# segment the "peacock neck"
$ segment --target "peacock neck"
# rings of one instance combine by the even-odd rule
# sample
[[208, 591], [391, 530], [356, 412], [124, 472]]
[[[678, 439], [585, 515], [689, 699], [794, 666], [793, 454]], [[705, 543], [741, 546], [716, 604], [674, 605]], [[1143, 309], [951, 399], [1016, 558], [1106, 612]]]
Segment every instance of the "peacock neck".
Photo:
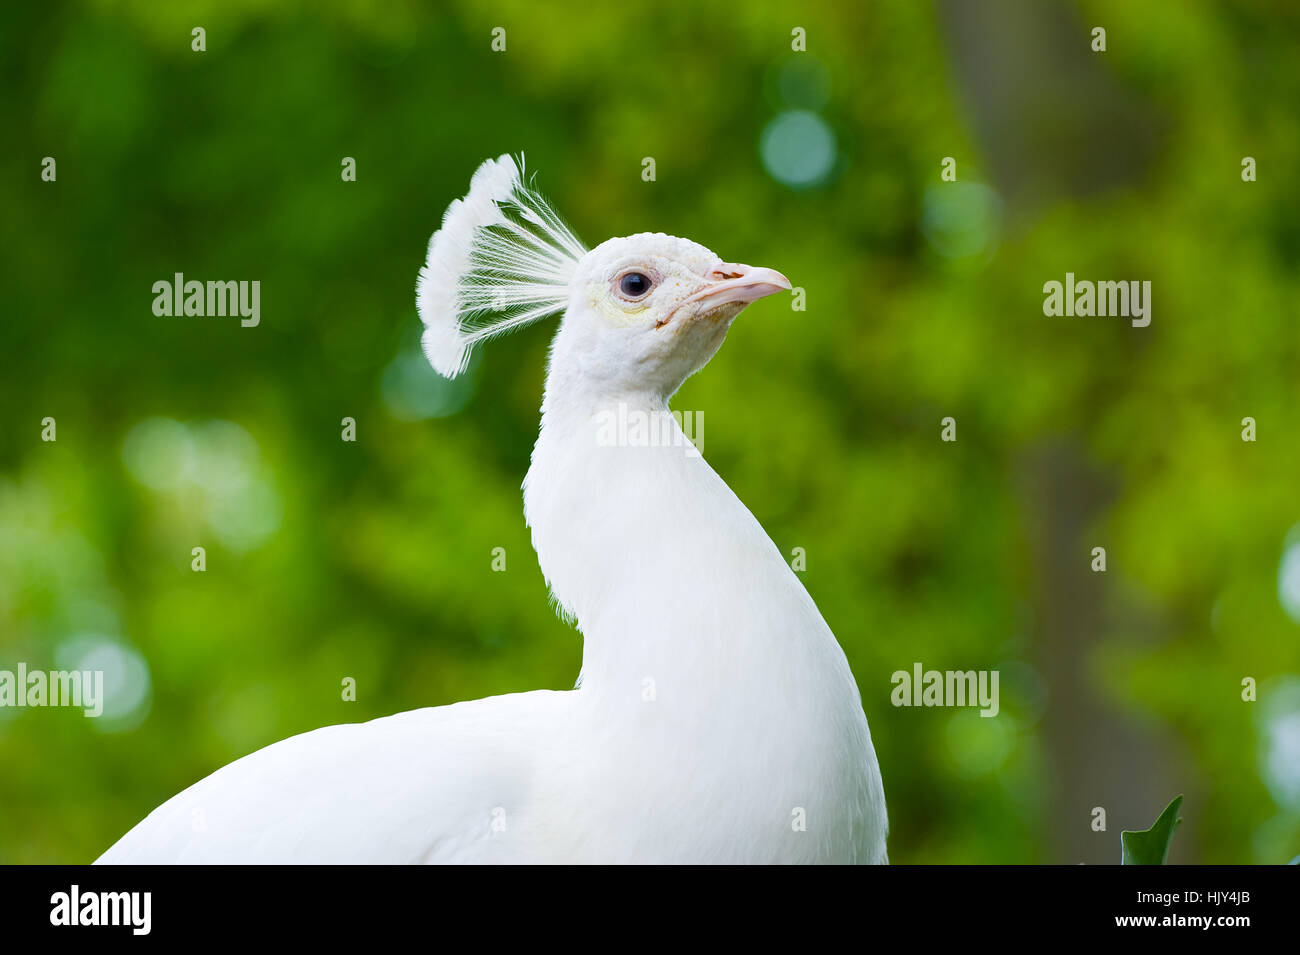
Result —
[[708, 523], [735, 498], [704, 461], [663, 398], [652, 391], [569, 392], [556, 399], [548, 388], [540, 431], [524, 486], [525, 512], [541, 568], [563, 613], [575, 622], [584, 635], [583, 688], [611, 682], [642, 681], [648, 668], [666, 669], [672, 662], [674, 641], [687, 641], [701, 578], [717, 572], [707, 566]]

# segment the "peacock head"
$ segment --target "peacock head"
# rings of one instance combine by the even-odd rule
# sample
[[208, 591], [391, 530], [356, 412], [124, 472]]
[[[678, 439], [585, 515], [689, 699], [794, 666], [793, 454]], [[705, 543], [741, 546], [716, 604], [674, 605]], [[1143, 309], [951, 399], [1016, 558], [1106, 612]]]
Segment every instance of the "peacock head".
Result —
[[610, 386], [631, 388], [646, 387], [669, 395], [690, 375], [706, 364], [720, 346], [734, 318], [752, 301], [790, 288], [789, 280], [774, 270], [724, 262], [710, 250], [690, 240], [659, 234], [644, 233], [605, 241], [578, 262], [553, 361], [570, 361], [593, 380], [609, 380]]
[[523, 181], [522, 163], [505, 156], [485, 162], [474, 175], [468, 196], [450, 205], [440, 230], [433, 235], [418, 285], [417, 304], [426, 329], [422, 343], [436, 371], [450, 378], [464, 370], [473, 346], [482, 341], [563, 310], [564, 315], [551, 352], [551, 372], [607, 393], [652, 392], [667, 397], [715, 354], [738, 312], [755, 300], [790, 288], [789, 280], [774, 270], [726, 262], [704, 246], [681, 238], [651, 232], [610, 239], [588, 252], [546, 201]]

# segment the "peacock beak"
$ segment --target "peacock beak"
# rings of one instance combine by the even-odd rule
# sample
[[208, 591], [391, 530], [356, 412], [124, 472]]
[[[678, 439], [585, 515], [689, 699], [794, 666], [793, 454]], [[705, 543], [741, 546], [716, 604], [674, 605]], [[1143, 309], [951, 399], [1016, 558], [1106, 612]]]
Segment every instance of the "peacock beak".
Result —
[[720, 263], [709, 273], [710, 283], [685, 300], [695, 305], [697, 312], [706, 312], [724, 305], [738, 303], [743, 307], [759, 299], [792, 288], [791, 283], [784, 275], [772, 269], [729, 263]]

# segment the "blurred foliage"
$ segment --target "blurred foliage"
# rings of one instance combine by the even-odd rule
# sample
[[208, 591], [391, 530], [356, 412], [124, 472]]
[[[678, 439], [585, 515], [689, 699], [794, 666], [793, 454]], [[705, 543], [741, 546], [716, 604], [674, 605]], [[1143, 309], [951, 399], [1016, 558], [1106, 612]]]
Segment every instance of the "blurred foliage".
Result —
[[[0, 862], [89, 861], [168, 796], [242, 754], [308, 728], [485, 695], [573, 684], [581, 638], [553, 616], [521, 517], [520, 489], [537, 423], [549, 322], [487, 348], [466, 384], [445, 385], [419, 363], [413, 286], [429, 235], [482, 158], [523, 149], [542, 186], [588, 244], [644, 229], [688, 236], [731, 258], [778, 267], [808, 292], [806, 313], [773, 299], [747, 311], [714, 361], [676, 396], [675, 407], [705, 410], [705, 454], [785, 551], [806, 548], [805, 582], [851, 658], [883, 768], [896, 862], [1114, 862], [1114, 831], [1177, 790], [1194, 806], [1172, 861], [1283, 862], [1300, 848], [1300, 623], [1279, 600], [1281, 560], [1300, 515], [1297, 275], [1300, 256], [1298, 12], [1288, 3], [826, 3], [796, 14], [780, 4], [670, 3], [651, 16], [629, 5], [474, 4], [104, 1], [6, 5], [0, 16], [2, 320], [0, 324], [0, 667], [58, 665], [88, 645], [118, 661], [134, 702], [113, 719], [91, 720], [72, 710], [0, 710]], [[1001, 669], [1002, 715], [890, 707], [890, 673], [912, 666]], [[1070, 271], [1082, 278], [1152, 280], [1153, 324], [1043, 316], [1042, 285]], [[262, 322], [153, 316], [151, 284], [173, 275], [262, 282]], [[789, 109], [833, 151], [800, 189], [778, 183], [763, 165], [763, 131]], [[1088, 51], [1090, 25], [1108, 27], [1107, 52]], [[1109, 808], [1111, 832], [1091, 832], [1091, 807]], [[958, 443], [939, 442], [940, 418], [957, 418]], [[939, 181], [943, 156], [957, 158], [958, 183]], [[193, 546], [207, 547], [207, 573], [190, 571]], [[793, 26], [807, 29], [808, 53], [791, 53]], [[42, 157], [57, 158], [57, 183], [40, 181]], [[1104, 576], [1088, 568], [1096, 545], [1109, 552]], [[1258, 182], [1240, 180], [1245, 155], [1258, 159]], [[344, 416], [357, 419], [357, 443], [339, 440]], [[1259, 702], [1242, 702], [1242, 678], [1258, 680]], [[207, 52], [191, 52], [192, 27], [207, 29]], [[58, 442], [39, 440], [44, 417], [57, 419]], [[494, 547], [506, 548], [508, 572], [490, 572]], [[357, 182], [340, 180], [342, 157], [356, 158]], [[490, 50], [494, 26], [507, 28], [507, 52]], [[1246, 415], [1258, 420], [1259, 441], [1240, 440]], [[341, 701], [342, 678], [357, 679], [358, 701]], [[657, 160], [657, 182], [640, 179], [645, 156]]]

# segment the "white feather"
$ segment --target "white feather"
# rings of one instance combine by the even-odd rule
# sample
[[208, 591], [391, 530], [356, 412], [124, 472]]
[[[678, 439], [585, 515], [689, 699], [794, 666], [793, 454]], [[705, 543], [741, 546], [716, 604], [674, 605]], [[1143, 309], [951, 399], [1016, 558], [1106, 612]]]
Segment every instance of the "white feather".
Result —
[[522, 156], [518, 164], [509, 154], [485, 161], [472, 176], [469, 194], [449, 204], [440, 229], [431, 237], [425, 266], [420, 271], [417, 286], [417, 306], [424, 325], [423, 346], [428, 360], [439, 373], [450, 378], [463, 372], [475, 344], [565, 309], [573, 271], [586, 249], [543, 197], [525, 183]]

